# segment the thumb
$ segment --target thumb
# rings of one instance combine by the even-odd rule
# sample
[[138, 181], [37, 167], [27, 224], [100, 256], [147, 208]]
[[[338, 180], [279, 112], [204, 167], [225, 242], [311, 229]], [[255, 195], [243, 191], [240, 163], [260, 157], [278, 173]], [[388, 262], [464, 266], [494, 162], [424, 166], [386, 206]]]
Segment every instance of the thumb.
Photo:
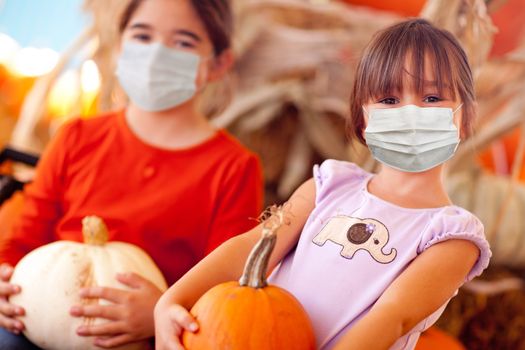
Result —
[[116, 279], [121, 283], [133, 289], [137, 289], [141, 288], [150, 283], [149, 281], [145, 279], [141, 276], [135, 273], [131, 272], [128, 272], [124, 273], [117, 273], [116, 275]]
[[13, 268], [10, 264], [4, 263], [0, 265], [0, 278], [5, 281], [9, 281], [13, 273]]
[[175, 304], [168, 307], [168, 314], [171, 321], [176, 325], [188, 331], [192, 332], [196, 332], [199, 328], [198, 324], [194, 318], [187, 309], [182, 306], [178, 304]]

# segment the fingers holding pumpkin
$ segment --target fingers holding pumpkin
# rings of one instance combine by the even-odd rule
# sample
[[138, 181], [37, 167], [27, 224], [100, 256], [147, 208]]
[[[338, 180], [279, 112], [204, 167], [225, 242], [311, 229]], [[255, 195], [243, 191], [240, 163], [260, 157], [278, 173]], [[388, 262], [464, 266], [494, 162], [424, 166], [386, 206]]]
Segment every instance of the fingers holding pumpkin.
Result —
[[21, 307], [10, 303], [5, 300], [6, 299], [1, 299], [0, 302], [0, 313], [4, 316], [12, 318], [12, 317], [21, 316], [25, 314], [25, 310]]
[[128, 335], [130, 334], [119, 334], [119, 335], [108, 337], [96, 337], [93, 343], [97, 346], [103, 348], [111, 348], [119, 346], [124, 345], [133, 341], [135, 339], [133, 339]]
[[170, 319], [173, 325], [181, 327], [181, 328], [191, 332], [196, 332], [199, 328], [198, 324], [194, 318], [187, 309], [180, 305], [176, 304], [169, 306], [168, 313]]
[[88, 305], [75, 305], [70, 308], [70, 314], [75, 317], [103, 318], [110, 320], [117, 320], [122, 318], [122, 308], [117, 305], [107, 305], [92, 304]]
[[[1, 312], [0, 315], [0, 327], [4, 328], [13, 333], [19, 334], [25, 329], [25, 325], [21, 321], [9, 316], [16, 316], [16, 308], [13, 308], [12, 305], [5, 302], [1, 302], [0, 305]], [[10, 313], [13, 315], [6, 315]]]
[[[176, 304], [172, 304], [168, 306], [164, 306], [158, 303], [155, 308], [155, 328], [156, 350], [185, 350], [179, 338], [181, 336], [183, 329], [192, 329], [192, 331], [196, 331], [199, 327], [191, 315], [183, 306]], [[190, 324], [196, 324], [192, 328]]]
[[121, 304], [126, 302], [128, 297], [128, 292], [118, 289], [106, 287], [94, 286], [96, 287], [90, 287], [81, 289], [79, 293], [81, 298], [94, 299], [104, 299], [110, 301], [114, 303]]
[[6, 263], [0, 264], [0, 297], [5, 297], [6, 300], [9, 295], [20, 293], [21, 289], [20, 286], [13, 284], [9, 283], [9, 279], [10, 280], [13, 273], [13, 267]]
[[128, 272], [130, 273], [119, 273], [116, 275], [116, 279], [121, 283], [133, 289], [137, 289], [152, 286], [154, 286], [154, 284], [148, 280], [137, 274], [132, 272]]
[[20, 293], [21, 289], [20, 286], [12, 284], [5, 282], [0, 282], [0, 297], [4, 297], [5, 300], [10, 295], [11, 295]]
[[109, 337], [119, 335], [125, 333], [126, 329], [126, 323], [122, 321], [110, 321], [104, 323], [92, 325], [82, 325], [77, 328], [77, 334], [81, 336], [90, 336]]
[[0, 279], [4, 281], [9, 281], [13, 273], [14, 269], [12, 265], [6, 263], [2, 263], [0, 266]]
[[15, 319], [16, 316], [21, 316], [25, 314], [25, 310], [21, 307], [13, 304], [8, 301], [9, 296], [20, 292], [20, 287], [6, 282], [0, 282], [0, 327], [4, 328], [18, 335], [25, 327], [23, 323], [19, 320]]

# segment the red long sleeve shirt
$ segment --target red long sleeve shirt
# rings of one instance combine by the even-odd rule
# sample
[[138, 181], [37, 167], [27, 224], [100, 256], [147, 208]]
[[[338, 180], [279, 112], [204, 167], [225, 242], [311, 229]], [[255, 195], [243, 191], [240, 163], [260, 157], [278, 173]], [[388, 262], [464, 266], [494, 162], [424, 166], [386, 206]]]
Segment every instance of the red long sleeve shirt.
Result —
[[56, 240], [82, 241], [81, 221], [84, 216], [97, 215], [104, 219], [110, 232], [110, 240], [125, 241], [136, 245], [148, 252], [164, 274], [168, 283], [173, 283], [208, 253], [225, 240], [254, 226], [262, 204], [262, 180], [259, 160], [221, 129], [211, 139], [190, 148], [181, 150], [164, 150], [144, 143], [134, 135], [128, 126], [123, 111], [87, 120], [77, 120], [67, 123], [50, 142], [39, 163], [34, 181], [25, 188], [25, 203], [21, 217], [4, 239], [4, 243], [0, 249], [0, 260], [14, 264], [31, 250]]

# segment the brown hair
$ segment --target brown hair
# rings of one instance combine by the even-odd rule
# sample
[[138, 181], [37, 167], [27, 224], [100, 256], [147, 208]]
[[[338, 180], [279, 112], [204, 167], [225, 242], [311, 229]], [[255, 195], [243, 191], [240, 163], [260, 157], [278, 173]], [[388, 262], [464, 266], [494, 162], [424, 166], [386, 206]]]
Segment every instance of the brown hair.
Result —
[[382, 95], [387, 95], [395, 91], [403, 91], [403, 83], [404, 65], [408, 54], [411, 54], [414, 67], [413, 73], [413, 85], [418, 93], [422, 93], [424, 85], [424, 69], [425, 57], [429, 58], [435, 68], [435, 78], [439, 94], [443, 94], [444, 90], [450, 90], [451, 96], [455, 100], [457, 92], [463, 104], [462, 134], [468, 137], [471, 131], [471, 127], [475, 112], [475, 98], [472, 73], [465, 53], [460, 44], [450, 32], [437, 28], [424, 19], [412, 19], [394, 25], [376, 34], [365, 49], [357, 68], [350, 104], [351, 116], [347, 124], [350, 137], [356, 137], [362, 144], [366, 143], [363, 137], [364, 119], [362, 107], [371, 100]]
[[[232, 12], [229, 0], [191, 0], [191, 4], [201, 19], [206, 29], [208, 35], [213, 45], [215, 55], [218, 55], [230, 47], [233, 28]], [[121, 34], [128, 24], [132, 16], [139, 6], [144, 0], [131, 0], [125, 9], [120, 19], [119, 28]]]

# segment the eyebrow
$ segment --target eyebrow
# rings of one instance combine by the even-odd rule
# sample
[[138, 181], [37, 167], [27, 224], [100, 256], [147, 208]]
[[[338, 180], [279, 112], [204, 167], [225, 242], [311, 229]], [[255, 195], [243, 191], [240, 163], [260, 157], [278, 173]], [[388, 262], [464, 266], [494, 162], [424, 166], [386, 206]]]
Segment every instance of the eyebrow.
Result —
[[142, 23], [135, 23], [128, 28], [133, 29], [146, 29], [150, 30], [153, 28], [150, 25]]
[[[203, 41], [201, 37], [195, 33], [191, 31], [182, 29], [177, 29], [172, 31], [175, 34], [186, 36], [191, 38], [198, 42], [199, 42]], [[130, 29], [140, 29], [151, 30], [153, 29], [151, 25], [143, 23], [136, 23], [132, 25], [131, 24]]]
[[179, 30], [175, 30], [174, 33], [190, 37], [194, 39], [195, 41], [200, 42], [202, 41], [202, 38], [193, 32], [186, 30], [181, 29]]

